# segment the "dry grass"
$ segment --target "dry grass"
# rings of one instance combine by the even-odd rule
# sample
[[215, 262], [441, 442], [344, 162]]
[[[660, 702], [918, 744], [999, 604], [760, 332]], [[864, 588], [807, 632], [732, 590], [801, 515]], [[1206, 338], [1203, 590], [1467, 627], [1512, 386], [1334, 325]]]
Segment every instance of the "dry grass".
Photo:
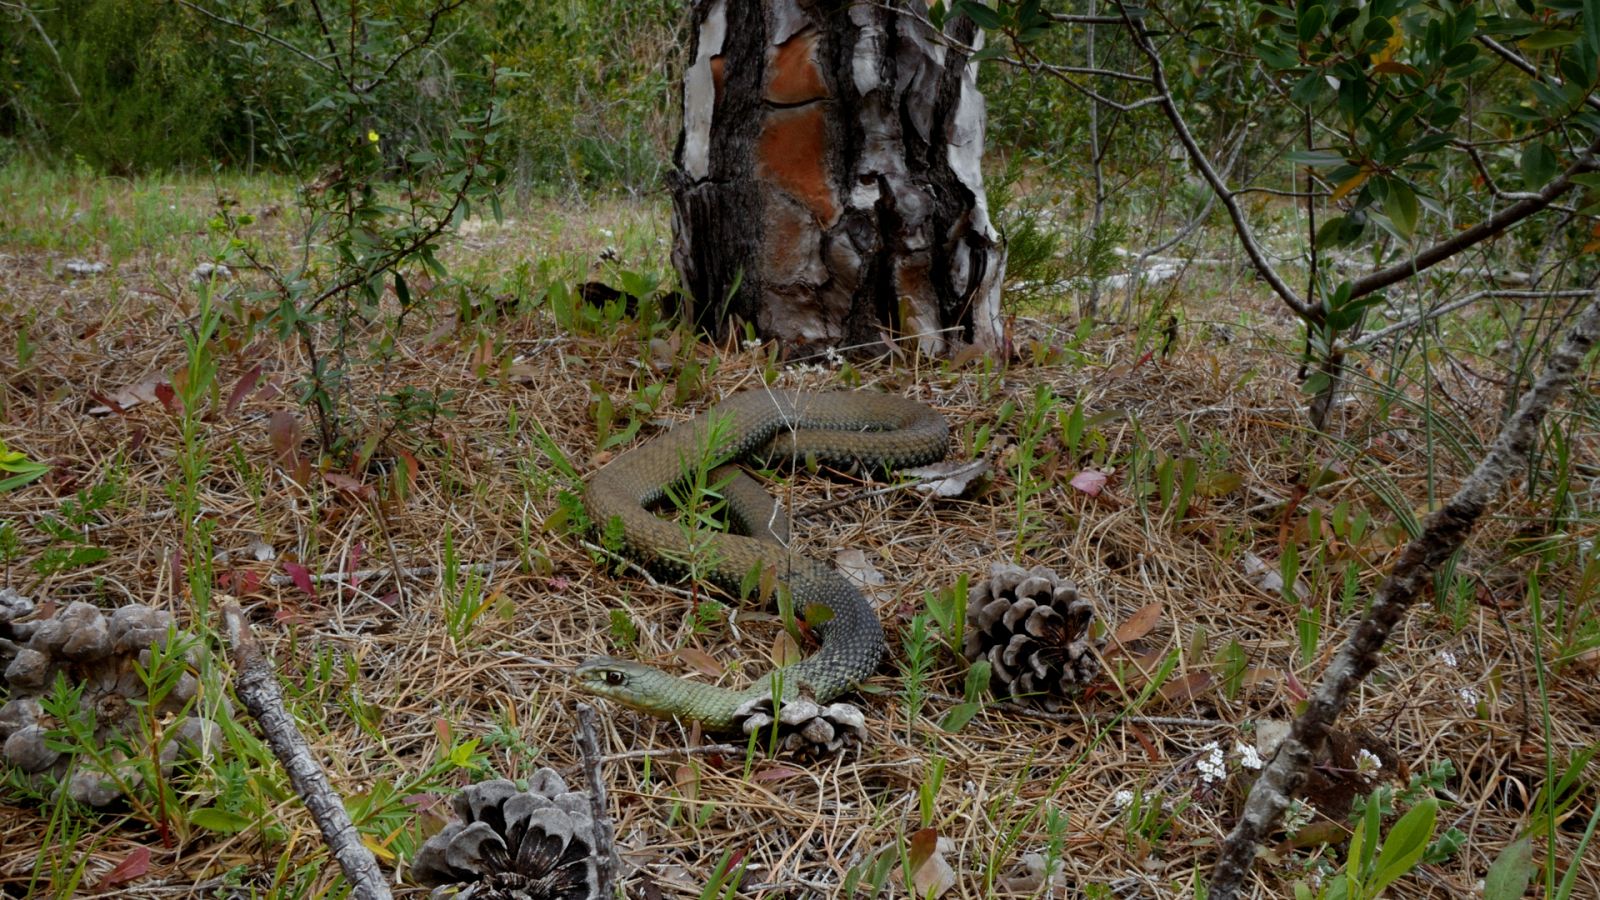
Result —
[[[1372, 486], [1384, 478], [1414, 507], [1452, 484], [1460, 465], [1442, 453], [1427, 466], [1419, 416], [1403, 408], [1379, 422], [1365, 403], [1348, 407], [1344, 446], [1305, 432], [1292, 361], [1273, 349], [1293, 334], [1250, 285], [1211, 284], [1230, 320], [1248, 310], [1263, 331], [1186, 327], [1170, 357], [1147, 359], [1137, 334], [1106, 329], [1083, 345], [1080, 362], [1014, 366], [992, 375], [929, 364], [862, 369], [862, 385], [919, 397], [950, 417], [961, 453], [1008, 399], [1026, 408], [1040, 384], [1097, 418], [1110, 487], [1096, 498], [1067, 486], [1083, 464], [1046, 445], [1035, 531], [1017, 535], [1015, 422], [994, 429], [995, 482], [974, 500], [928, 502], [913, 492], [884, 493], [812, 516], [806, 512], [859, 490], [853, 482], [800, 475], [779, 486], [806, 553], [861, 548], [891, 586], [879, 609], [896, 640], [929, 593], [1016, 556], [1075, 578], [1111, 630], [1154, 601], [1161, 616], [1126, 654], [1147, 662], [1175, 653], [1174, 689], [1131, 709], [1142, 677], [1100, 687], [1078, 708], [1047, 717], [996, 704], [953, 735], [937, 725], [962, 688], [961, 666], [939, 654], [929, 702], [909, 725], [894, 654], [864, 695], [871, 737], [858, 753], [817, 763], [683, 752], [713, 739], [615, 707], [603, 710], [610, 790], [630, 896], [699, 896], [724, 851], [743, 853], [746, 896], [834, 896], [848, 870], [921, 829], [924, 803], [959, 880], [949, 896], [1033, 896], [1020, 860], [1050, 843], [1045, 811], [1059, 810], [1066, 896], [1189, 896], [1241, 798], [1237, 782], [1207, 784], [1198, 766], [1209, 744], [1250, 743], [1255, 722], [1292, 717], [1297, 685], [1311, 684], [1333, 648], [1345, 564], [1370, 588], [1402, 537]], [[407, 438], [423, 469], [411, 496], [382, 509], [315, 479], [302, 486], [273, 461], [266, 416], [298, 408], [287, 395], [305, 364], [297, 348], [231, 328], [221, 346], [220, 394], [204, 431], [212, 465], [201, 496], [225, 572], [261, 576], [245, 602], [338, 789], [357, 796], [411, 780], [462, 739], [477, 738], [488, 770], [519, 779], [548, 764], [578, 779], [570, 666], [592, 654], [617, 651], [672, 666], [682, 646], [708, 651], [732, 670], [764, 671], [779, 625], [769, 610], [740, 611], [736, 627], [694, 628], [682, 592], [610, 571], [550, 522], [562, 485], [528, 436], [537, 421], [582, 473], [601, 463], [589, 408], [592, 383], [622, 402], [643, 384], [676, 376], [640, 365], [637, 334], [562, 334], [542, 312], [485, 324], [455, 321], [451, 299], [407, 344], [384, 384], [364, 372], [357, 396], [403, 384], [456, 391], [455, 414]], [[26, 324], [38, 354], [25, 370], [3, 359], [1, 440], [57, 467], [46, 481], [5, 496], [1, 518], [17, 522], [25, 544], [8, 580], [36, 599], [151, 602], [191, 616], [169, 486], [178, 483], [176, 417], [156, 401], [105, 418], [87, 415], [95, 400], [182, 364], [181, 328], [195, 307], [184, 276], [207, 243], [194, 233], [127, 252], [108, 275], [77, 280], [57, 273], [68, 252], [20, 243], [0, 246], [0, 321], [9, 334]], [[1600, 706], [1589, 671], [1567, 666], [1547, 686], [1553, 730], [1545, 747], [1532, 672], [1534, 646], [1521, 587], [1531, 562], [1507, 548], [1535, 507], [1523, 495], [1509, 500], [1461, 564], [1483, 583], [1456, 629], [1443, 609], [1417, 610], [1347, 721], [1372, 732], [1413, 772], [1447, 759], [1457, 768], [1441, 820], [1467, 833], [1463, 851], [1390, 889], [1394, 897], [1470, 896], [1496, 854], [1524, 828], [1547, 761], [1600, 741]], [[145, 825], [115, 816], [94, 821], [79, 845], [88, 862], [83, 891], [183, 897], [278, 883], [285, 893], [320, 894], [334, 879], [331, 866], [275, 878], [278, 861], [320, 862], [314, 827], [295, 801], [275, 801], [288, 842], [201, 832], [164, 846]], [[660, 210], [610, 205], [522, 215], [520, 224], [483, 230], [452, 251], [453, 265], [492, 294], [519, 258], [564, 251], [563, 278], [581, 273], [610, 226], [624, 233], [625, 257], [659, 261]], [[293, 558], [315, 571], [441, 565], [446, 528], [463, 562], [515, 562], [487, 577], [494, 601], [464, 636], [448, 634], [442, 581], [430, 575], [397, 587], [385, 573], [354, 585], [320, 584], [315, 597], [268, 579]], [[30, 565], [46, 547], [33, 522], [115, 468], [122, 486], [91, 540], [112, 551], [102, 563], [40, 578]], [[1152, 497], [1137, 498], [1129, 461], [1148, 450], [1200, 460], [1216, 488], [1176, 523]], [[1325, 612], [1318, 658], [1301, 664], [1294, 608], [1243, 571], [1246, 551], [1276, 565], [1286, 541], [1298, 545], [1312, 604]], [[26, 892], [48, 812], [28, 802], [0, 800], [0, 892]], [[687, 353], [718, 369], [692, 405], [763, 383], [764, 353], [697, 347]], [[1185, 801], [1154, 843], [1132, 829], [1117, 796], [1129, 790]], [[1306, 519], [1347, 501], [1376, 520], [1365, 541], [1311, 540]], [[1277, 896], [1326, 849], [1276, 850], [1256, 896]], [[152, 851], [150, 873], [123, 888], [96, 885], [138, 846]], [[1590, 609], [1576, 571], [1545, 572], [1544, 596]], [[1557, 837], [1565, 868], [1596, 798], [1587, 787]], [[1235, 640], [1249, 661], [1237, 692], [1225, 691], [1218, 656]], [[252, 366], [263, 366], [262, 385], [229, 414], [221, 402]], [[1018, 345], [1063, 343], [1054, 322], [1020, 321]], [[615, 646], [610, 614], [623, 608], [640, 629], [637, 648]], [[496, 360], [516, 357], [514, 380], [477, 365], [486, 335]], [[1600, 896], [1600, 858], [1590, 855], [1574, 896]], [[837, 387], [837, 371], [786, 372], [782, 383]], [[1308, 459], [1336, 472], [1330, 484], [1304, 497]], [[440, 804], [419, 796], [414, 827], [427, 827]], [[644, 433], [687, 413], [666, 402]], [[257, 563], [248, 548], [266, 542], [280, 561]], [[1482, 389], [1455, 372], [1454, 397]]]

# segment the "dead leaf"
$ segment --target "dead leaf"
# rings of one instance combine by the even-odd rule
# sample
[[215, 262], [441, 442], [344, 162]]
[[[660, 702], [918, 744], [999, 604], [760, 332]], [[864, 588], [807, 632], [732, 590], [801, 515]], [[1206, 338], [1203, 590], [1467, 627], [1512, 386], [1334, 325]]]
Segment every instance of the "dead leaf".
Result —
[[797, 663], [804, 657], [795, 641], [787, 631], [779, 631], [774, 640], [771, 656], [773, 663], [777, 666], [789, 666]]
[[1209, 673], [1197, 671], [1184, 676], [1170, 679], [1160, 687], [1159, 694], [1166, 700], [1173, 701], [1192, 700], [1208, 691], [1212, 687], [1213, 679]]
[[953, 842], [938, 836], [936, 829], [926, 827], [912, 835], [909, 857], [912, 881], [916, 896], [924, 898], [942, 896], [954, 886], [956, 881], [954, 871], [945, 859], [943, 853], [953, 850]]
[[268, 426], [268, 436], [275, 458], [283, 465], [292, 467], [296, 459], [299, 442], [299, 424], [294, 414], [286, 410], [277, 410], [270, 414]]
[[902, 474], [919, 479], [916, 489], [934, 496], [950, 498], [967, 496], [981, 479], [990, 472], [990, 463], [986, 458], [966, 461], [952, 461], [937, 463], [932, 465], [900, 470]]
[[[1280, 571], [1255, 554], [1246, 551], [1241, 558], [1240, 566], [1245, 577], [1260, 590], [1268, 595], [1280, 597], [1284, 595], [1284, 582]], [[1303, 601], [1309, 595], [1311, 589], [1301, 580], [1297, 578], [1294, 588], [1295, 596]]]
[[691, 647], [682, 647], [677, 652], [678, 659], [694, 671], [712, 678], [720, 677], [724, 671], [724, 667], [713, 657], [704, 651]]
[[146, 847], [141, 846], [136, 848], [100, 880], [99, 887], [113, 887], [124, 884], [145, 876], [150, 869], [151, 851]]
[[165, 382], [157, 384], [154, 389], [157, 398], [165, 409], [169, 412], [178, 412], [176, 394], [172, 384]]
[[797, 777], [804, 777], [807, 773], [803, 770], [791, 767], [778, 765], [774, 766], [763, 767], [752, 774], [751, 779], [758, 783], [774, 783]]
[[299, 563], [284, 561], [283, 565], [285, 572], [289, 575], [295, 586], [313, 600], [316, 600], [316, 589], [308, 569]]
[[892, 599], [891, 592], [885, 590], [886, 580], [882, 574], [871, 562], [861, 549], [850, 549], [838, 552], [835, 556], [835, 564], [841, 574], [858, 587], [871, 599], [882, 602]]
[[107, 404], [90, 408], [87, 413], [92, 416], [104, 416], [116, 411], [126, 411], [141, 404], [155, 403], [158, 399], [157, 387], [167, 382], [167, 377], [159, 373], [147, 377], [137, 383], [126, 386], [106, 397]]
[[1109, 475], [1097, 470], [1087, 469], [1079, 472], [1069, 482], [1072, 487], [1089, 496], [1098, 496], [1109, 480]]
[[337, 490], [347, 493], [362, 499], [370, 499], [374, 492], [371, 485], [365, 484], [358, 479], [341, 473], [327, 472], [322, 475], [326, 482]]
[[697, 767], [684, 764], [676, 767], [674, 771], [674, 786], [685, 799], [694, 803], [698, 798], [700, 783], [700, 776]]
[[262, 374], [262, 366], [258, 363], [242, 376], [231, 392], [225, 406], [225, 412], [230, 415], [236, 412], [242, 402], [257, 385]]
[[1125, 644], [1139, 639], [1147, 635], [1162, 618], [1164, 608], [1160, 601], [1153, 601], [1138, 610], [1118, 627], [1114, 633], [1116, 642]]

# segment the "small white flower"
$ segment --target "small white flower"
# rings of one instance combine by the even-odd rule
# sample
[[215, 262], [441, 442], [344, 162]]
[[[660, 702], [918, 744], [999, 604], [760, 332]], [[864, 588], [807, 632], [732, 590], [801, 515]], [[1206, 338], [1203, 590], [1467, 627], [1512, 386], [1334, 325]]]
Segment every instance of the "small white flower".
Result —
[[758, 349], [762, 346], [762, 342], [760, 339], [752, 338], [745, 340], [742, 344], [742, 346], [745, 351], [753, 351]]
[[1465, 704], [1470, 707], [1476, 707], [1480, 699], [1479, 695], [1472, 687], [1463, 687], [1458, 690], [1458, 695]]
[[1243, 742], [1236, 742], [1235, 752], [1239, 757], [1240, 764], [1244, 767], [1254, 770], [1259, 770], [1264, 767], [1264, 763], [1255, 747]]
[[1453, 668], [1457, 667], [1458, 661], [1454, 653], [1448, 650], [1441, 650], [1437, 652], [1437, 657], [1446, 665]]
[[598, 230], [605, 238], [610, 239], [614, 238], [614, 233], [612, 229], [602, 228]]
[[1208, 784], [1222, 779], [1226, 773], [1224, 753], [1217, 742], [1211, 742], [1201, 749], [1201, 754], [1196, 764], [1202, 780]]
[[1120, 790], [1112, 797], [1112, 802], [1115, 808], [1119, 810], [1124, 809], [1130, 805], [1134, 798], [1133, 792], [1129, 790]]
[[1358, 773], [1369, 776], [1382, 769], [1382, 761], [1378, 756], [1366, 748], [1360, 748], [1357, 755], [1356, 768]]
[[836, 348], [830, 346], [825, 349], [824, 356], [829, 365], [837, 366], [843, 363], [843, 358]]

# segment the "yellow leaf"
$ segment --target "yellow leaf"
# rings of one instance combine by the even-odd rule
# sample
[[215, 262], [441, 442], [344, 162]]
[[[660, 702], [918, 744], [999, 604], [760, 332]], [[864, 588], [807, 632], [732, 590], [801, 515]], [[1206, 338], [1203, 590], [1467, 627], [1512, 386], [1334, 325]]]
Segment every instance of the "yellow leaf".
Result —
[[368, 130], [367, 137], [370, 143], [377, 143], [380, 139], [379, 134], [374, 130]]
[[372, 837], [363, 835], [361, 843], [377, 857], [387, 862], [393, 862], [396, 858], [395, 853], [384, 846]]
[[1330, 202], [1336, 202], [1357, 189], [1369, 178], [1372, 173], [1369, 169], [1364, 168], [1337, 187], [1330, 197]]
[[1372, 56], [1372, 63], [1376, 65], [1388, 62], [1403, 45], [1404, 40], [1400, 25], [1398, 16], [1389, 18], [1393, 30], [1384, 48]]

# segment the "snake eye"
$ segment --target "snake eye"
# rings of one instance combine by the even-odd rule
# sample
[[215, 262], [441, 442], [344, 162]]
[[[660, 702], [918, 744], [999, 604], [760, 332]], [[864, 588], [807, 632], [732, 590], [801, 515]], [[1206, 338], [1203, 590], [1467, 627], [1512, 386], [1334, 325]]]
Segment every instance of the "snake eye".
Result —
[[605, 672], [604, 676], [606, 684], [612, 686], [619, 686], [623, 684], [626, 679], [623, 673], [618, 671], [613, 670]]

